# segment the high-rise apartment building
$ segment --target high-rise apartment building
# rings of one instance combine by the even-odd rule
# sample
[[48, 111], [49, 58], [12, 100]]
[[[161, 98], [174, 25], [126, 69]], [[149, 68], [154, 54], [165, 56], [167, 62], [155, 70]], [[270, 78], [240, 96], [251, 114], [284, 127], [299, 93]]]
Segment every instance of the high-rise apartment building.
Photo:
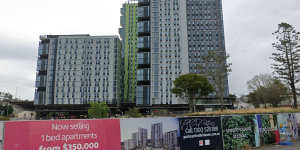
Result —
[[110, 104], [115, 104], [119, 101], [120, 95], [120, 76], [121, 44], [118, 36], [100, 36], [78, 35], [48, 35], [40, 37], [37, 66], [36, 85], [35, 98], [34, 103], [37, 105], [60, 104], [86, 104], [90, 102], [99, 102], [104, 101]]
[[120, 20], [121, 24], [121, 28], [119, 30], [120, 35], [122, 42], [122, 59], [123, 63], [122, 72], [123, 79], [122, 84], [123, 82], [122, 89], [122, 98], [121, 103], [135, 103], [136, 87], [137, 83], [136, 78], [137, 71], [136, 73], [137, 63], [137, 30], [137, 0], [128, 0], [128, 2], [124, 3], [122, 8], [121, 9], [121, 16]]
[[136, 133], [132, 133], [132, 140], [134, 141], [135, 145], [135, 147], [137, 147], [139, 140], [138, 142], [139, 137], [138, 136], [138, 132], [134, 132]]
[[131, 150], [135, 148], [136, 148], [136, 142], [135, 144], [134, 140], [130, 139], [126, 140], [123, 142], [123, 149], [121, 150]]
[[138, 135], [138, 140], [137, 147], [141, 148], [145, 148], [147, 145], [148, 133], [147, 129], [143, 128], [138, 128], [137, 137]]
[[[165, 104], [177, 104], [184, 103], [170, 91], [173, 87], [173, 81], [181, 75], [189, 73], [202, 73], [211, 70], [216, 66], [213, 63], [201, 70], [196, 66], [203, 63], [202, 57], [208, 54], [209, 51], [216, 51], [226, 53], [225, 48], [222, 6], [222, 0], [138, 0], [138, 10], [137, 14], [138, 18], [138, 27], [137, 74], [136, 105], [142, 105]], [[227, 77], [225, 77], [225, 97], [229, 96], [228, 89], [228, 84]], [[210, 82], [214, 85], [213, 81]]]
[[178, 138], [177, 134], [178, 136], [178, 131], [176, 130], [172, 130], [174, 131], [171, 131], [164, 133], [164, 138], [163, 140], [165, 149], [166, 148], [172, 150], [178, 149]]
[[155, 123], [151, 125], [151, 139], [152, 147], [155, 148], [162, 148], [163, 146], [163, 125], [160, 121], [160, 123]]

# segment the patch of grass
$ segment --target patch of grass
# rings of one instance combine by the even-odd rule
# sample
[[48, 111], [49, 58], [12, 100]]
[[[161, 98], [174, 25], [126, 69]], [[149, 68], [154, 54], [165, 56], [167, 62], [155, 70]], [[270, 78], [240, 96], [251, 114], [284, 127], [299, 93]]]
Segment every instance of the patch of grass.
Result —
[[295, 109], [288, 107], [282, 107], [280, 108], [262, 108], [250, 109], [232, 110], [228, 110], [209, 112], [200, 112], [185, 114], [188, 116], [211, 116], [228, 115], [232, 115], [249, 114], [262, 114], [279, 113], [300, 113], [300, 109]]
[[11, 120], [9, 118], [4, 116], [0, 116], [0, 121], [6, 121]]

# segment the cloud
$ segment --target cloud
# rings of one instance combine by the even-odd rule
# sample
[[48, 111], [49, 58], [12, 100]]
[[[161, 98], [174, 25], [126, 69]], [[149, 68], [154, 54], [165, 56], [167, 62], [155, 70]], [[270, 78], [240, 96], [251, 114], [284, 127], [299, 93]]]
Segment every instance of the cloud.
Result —
[[224, 16], [226, 45], [227, 49], [231, 56], [232, 66], [233, 71], [230, 76], [230, 91], [235, 94], [239, 95], [248, 93], [246, 82], [259, 73], [272, 73], [271, 65], [272, 61], [270, 58], [273, 51], [272, 44], [275, 40], [271, 34], [277, 29], [277, 25], [282, 22], [287, 22], [296, 26], [300, 31], [300, 19], [299, 21], [300, 12], [298, 6], [300, 6], [300, 0], [289, 0], [285, 1], [279, 0], [231, 0], [229, 1], [223, 1]]
[[32, 61], [26, 60], [14, 60], [16, 59], [8, 60], [2, 60], [1, 58], [0, 63], [0, 67], [3, 71], [0, 72], [0, 91], [9, 92], [13, 94], [14, 96], [17, 92], [17, 97], [20, 98], [28, 99], [33, 100], [34, 91], [35, 77], [36, 64], [35, 60], [30, 60]]
[[37, 55], [38, 40], [37, 42], [33, 42], [25, 41], [14, 38], [2, 36], [0, 36], [0, 50], [1, 54], [0, 56], [0, 60], [7, 60], [26, 61], [31, 61], [36, 59]]
[[[1, 20], [0, 29], [0, 90], [8, 90], [14, 94], [18, 86], [19, 95], [33, 100], [38, 41], [39, 35], [50, 34], [85, 34], [98, 35], [117, 34], [118, 28], [120, 24], [119, 20], [120, 16], [120, 10], [121, 4], [126, 0], [116, 0], [110, 1], [92, 0], [88, 1], [76, 0], [71, 1], [51, 0], [38, 1], [32, 0], [23, 1], [15, 0], [11, 0], [0, 3], [0, 16]], [[230, 76], [230, 92], [239, 95], [248, 93], [246, 82], [259, 73], [272, 73], [270, 66], [272, 62], [269, 58], [273, 52], [272, 43], [274, 39], [271, 33], [275, 31], [279, 23], [284, 21], [294, 25], [300, 31], [300, 8], [300, 0], [223, 0], [225, 32], [225, 36], [227, 51], [231, 56], [230, 60], [233, 64], [233, 71]]]

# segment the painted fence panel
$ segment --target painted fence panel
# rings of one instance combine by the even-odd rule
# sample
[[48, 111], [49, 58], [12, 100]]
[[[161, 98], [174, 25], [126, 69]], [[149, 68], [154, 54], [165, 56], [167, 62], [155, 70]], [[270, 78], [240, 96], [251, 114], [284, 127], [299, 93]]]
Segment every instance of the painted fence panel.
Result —
[[238, 150], [243, 149], [247, 144], [250, 148], [275, 143], [280, 131], [280, 136], [281, 142], [290, 141], [294, 140], [298, 138], [298, 131], [297, 127], [300, 128], [300, 113], [296, 114], [277, 114], [249, 115], [243, 116], [237, 115], [233, 116], [211, 117], [195, 117], [177, 118], [167, 117], [161, 118], [115, 119], [93, 120], [64, 120], [42, 121], [31, 121], [5, 122], [4, 126], [0, 121], [0, 130], [4, 128], [4, 134], [3, 139], [0, 131], [0, 147], [3, 140], [5, 150], [22, 150], [26, 149], [47, 150], [104, 150], [137, 150], [141, 149], [154, 150], [194, 150], [198, 149], [203, 150]]
[[300, 113], [295, 113], [296, 121], [298, 129], [298, 138], [300, 138]]
[[179, 118], [180, 137], [181, 145], [182, 150], [199, 150], [197, 149], [204, 150], [223, 150], [222, 130], [221, 125], [221, 121], [220, 117], [192, 117], [190, 118]]
[[298, 137], [297, 121], [296, 120], [295, 114], [278, 114], [277, 118], [278, 122], [278, 126], [280, 134], [280, 142], [289, 142], [297, 139]]
[[278, 135], [277, 120], [277, 115], [269, 114], [265, 114], [261, 115], [256, 115], [258, 128], [259, 130], [259, 139], [258, 143], [261, 143], [258, 145], [262, 146], [268, 144], [273, 144], [277, 142], [276, 139], [276, 134]]
[[66, 120], [44, 121], [34, 121], [12, 122], [6, 122], [5, 127], [5, 132], [4, 149], [7, 150], [78, 150], [76, 149], [85, 150], [121, 150], [120, 139], [120, 124], [119, 120], [111, 119], [106, 120]]
[[224, 149], [227, 150], [240, 150], [244, 148], [247, 145], [251, 147], [255, 147], [257, 146], [256, 139], [258, 136], [256, 133], [257, 128], [256, 127], [256, 118], [253, 114], [248, 116], [222, 116], [222, 127], [223, 131]]

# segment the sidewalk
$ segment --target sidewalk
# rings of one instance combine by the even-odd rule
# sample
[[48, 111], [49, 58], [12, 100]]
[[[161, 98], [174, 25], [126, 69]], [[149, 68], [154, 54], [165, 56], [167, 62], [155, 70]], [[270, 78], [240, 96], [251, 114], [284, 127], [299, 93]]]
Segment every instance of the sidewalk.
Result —
[[260, 148], [256, 148], [252, 150], [300, 150], [300, 141], [296, 141], [298, 142], [293, 142], [295, 143], [291, 146], [285, 146], [275, 145], [265, 146]]

